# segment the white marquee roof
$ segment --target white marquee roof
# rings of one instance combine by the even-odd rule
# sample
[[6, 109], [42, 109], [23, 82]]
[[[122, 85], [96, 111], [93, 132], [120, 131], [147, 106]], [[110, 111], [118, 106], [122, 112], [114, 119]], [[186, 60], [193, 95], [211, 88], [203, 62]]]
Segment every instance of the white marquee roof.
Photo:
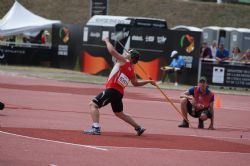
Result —
[[58, 20], [52, 20], [46, 19], [35, 14], [34, 14], [28, 10], [19, 3], [16, 0], [14, 4], [11, 8], [7, 13], [1, 20], [0, 18], [0, 34], [1, 36], [5, 36], [19, 34], [24, 32], [37, 30], [42, 29], [49, 28], [53, 25], [52, 24], [58, 23], [62, 23]]

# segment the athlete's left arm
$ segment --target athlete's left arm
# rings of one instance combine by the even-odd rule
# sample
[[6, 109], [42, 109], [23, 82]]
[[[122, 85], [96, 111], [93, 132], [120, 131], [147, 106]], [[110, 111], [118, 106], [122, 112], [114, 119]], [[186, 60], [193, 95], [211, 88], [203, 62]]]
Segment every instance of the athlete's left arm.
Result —
[[214, 102], [211, 102], [209, 108], [210, 106], [211, 117], [210, 121], [211, 119], [211, 122], [209, 128], [209, 129], [214, 130], [215, 129], [214, 126]]
[[135, 74], [134, 76], [131, 80], [132, 85], [135, 86], [143, 86], [149, 83], [153, 85], [154, 86], [156, 86], [156, 84], [154, 80], [144, 80], [138, 81], [137, 77], [136, 76]]

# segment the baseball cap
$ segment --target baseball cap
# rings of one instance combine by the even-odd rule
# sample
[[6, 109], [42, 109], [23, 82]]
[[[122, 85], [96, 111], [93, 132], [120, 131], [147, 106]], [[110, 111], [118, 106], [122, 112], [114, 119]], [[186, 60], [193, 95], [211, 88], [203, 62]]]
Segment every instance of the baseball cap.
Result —
[[205, 76], [201, 76], [199, 80], [199, 82], [204, 82], [202, 81], [207, 82], [207, 78]]
[[175, 50], [171, 52], [171, 57], [170, 55], [171, 58], [175, 56], [178, 52]]

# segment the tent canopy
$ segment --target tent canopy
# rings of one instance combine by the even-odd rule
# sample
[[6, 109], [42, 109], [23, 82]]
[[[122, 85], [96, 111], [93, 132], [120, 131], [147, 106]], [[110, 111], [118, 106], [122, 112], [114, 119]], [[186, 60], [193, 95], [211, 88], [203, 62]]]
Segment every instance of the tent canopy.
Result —
[[16, 0], [14, 4], [5, 16], [1, 19], [0, 20], [0, 36], [6, 36], [19, 34], [24, 32], [31, 31], [39, 30], [49, 28], [53, 25], [51, 24], [62, 23], [58, 20], [49, 20], [34, 14], [28, 10], [19, 3]]

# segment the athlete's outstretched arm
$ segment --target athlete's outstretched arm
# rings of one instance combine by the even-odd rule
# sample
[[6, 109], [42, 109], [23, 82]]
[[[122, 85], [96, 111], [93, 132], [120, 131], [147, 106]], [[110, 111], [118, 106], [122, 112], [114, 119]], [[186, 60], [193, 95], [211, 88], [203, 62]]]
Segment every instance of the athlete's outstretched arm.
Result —
[[108, 38], [104, 38], [103, 40], [106, 44], [108, 50], [110, 54], [118, 60], [118, 61], [123, 62], [124, 62], [125, 64], [126, 60], [120, 53], [118, 53], [110, 42]]
[[141, 86], [145, 85], [149, 83], [153, 85], [154, 86], [156, 86], [156, 84], [154, 80], [146, 80], [138, 81], [138, 80], [135, 75], [131, 80], [132, 85], [135, 86]]

